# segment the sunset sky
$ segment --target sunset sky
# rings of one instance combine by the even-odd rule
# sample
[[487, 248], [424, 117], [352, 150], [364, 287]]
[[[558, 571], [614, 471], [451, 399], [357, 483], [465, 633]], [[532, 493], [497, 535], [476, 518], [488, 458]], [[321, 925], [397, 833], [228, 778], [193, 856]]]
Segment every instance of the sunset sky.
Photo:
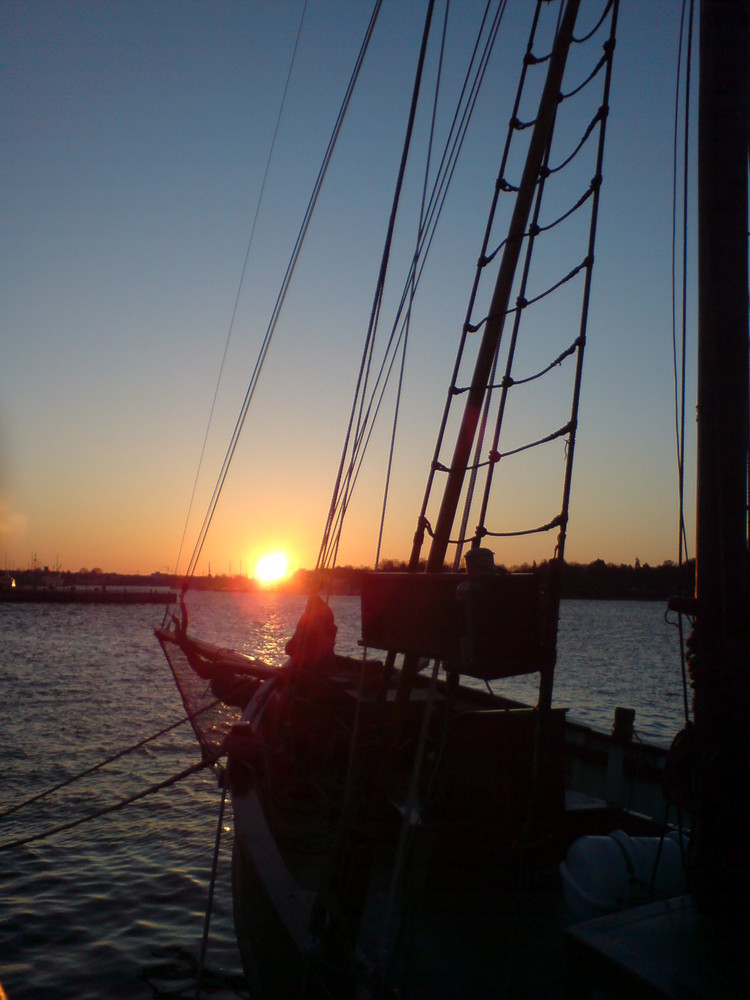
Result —
[[[174, 570], [300, 16], [302, 0], [49, 2], [6, 0], [0, 8], [0, 100], [2, 157], [0, 286], [0, 558], [12, 569], [41, 564], [141, 573]], [[424, 15], [420, 2], [386, 1], [301, 260], [198, 571], [249, 572], [264, 552], [285, 551], [294, 567], [314, 565], [347, 420], [398, 164]], [[674, 84], [681, 3], [676, 0], [627, 0], [621, 8], [567, 555], [572, 561], [655, 562], [676, 558], [677, 533], [671, 330], [671, 191]], [[180, 566], [189, 558], [371, 10], [370, 0], [310, 0], [254, 237]], [[456, 183], [465, 193], [442, 231], [433, 298], [415, 316], [394, 482], [383, 556], [404, 559], [408, 554], [502, 146], [525, 36], [513, 32], [529, 3], [511, 0], [506, 37], [479, 106]], [[339, 554], [341, 563], [372, 564], [381, 498], [382, 456], [378, 454]], [[546, 537], [502, 547], [497, 561], [515, 563], [550, 556], [554, 541]], [[464, 0], [451, 6], [460, 31], [457, 53], [465, 55], [481, 5]], [[687, 468], [691, 528], [693, 462]]]

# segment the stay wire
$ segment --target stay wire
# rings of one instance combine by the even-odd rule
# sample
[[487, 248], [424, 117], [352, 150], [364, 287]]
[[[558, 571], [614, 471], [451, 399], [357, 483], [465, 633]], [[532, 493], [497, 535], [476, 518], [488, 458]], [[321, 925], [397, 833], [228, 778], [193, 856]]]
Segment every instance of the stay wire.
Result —
[[200, 1000], [200, 987], [205, 967], [209, 935], [211, 915], [217, 874], [224, 814], [227, 794], [227, 783], [222, 781], [222, 793], [219, 812], [208, 895], [201, 948], [200, 960], [195, 993], [196, 1000]]
[[690, 7], [685, 78], [685, 106], [683, 172], [682, 245], [682, 283], [681, 296], [682, 300], [680, 393], [678, 442], [679, 452], [679, 531], [681, 542], [680, 559], [688, 557], [687, 538], [684, 514], [684, 482], [686, 403], [687, 308], [687, 238], [688, 216], [689, 144], [690, 112], [690, 91], [692, 56], [694, 13], [694, 0], [690, 0]]
[[[371, 425], [375, 422], [382, 402], [385, 385], [388, 381], [393, 367], [393, 354], [398, 351], [408, 323], [408, 311], [403, 321], [401, 317], [420, 281], [469, 125], [505, 7], [504, 2], [496, 12], [470, 88], [469, 82], [479, 49], [479, 44], [490, 8], [488, 3], [459, 99], [430, 198], [423, 228], [425, 234], [421, 240], [417, 254], [413, 256], [375, 386], [372, 391], [367, 411], [367, 422]], [[360, 466], [372, 432], [371, 426], [365, 438], [356, 440], [352, 450], [352, 465], [359, 452], [363, 455], [356, 460]], [[382, 379], [383, 383], [377, 403], [375, 402]], [[404, 323], [400, 334], [396, 335], [400, 322]]]
[[[464, 116], [467, 127], [478, 93], [486, 71], [488, 61], [505, 9], [505, 4], [501, 4], [497, 10], [493, 24], [490, 30], [478, 71], [473, 83]], [[388, 499], [388, 486], [390, 482], [391, 468], [394, 448], [399, 405], [402, 391], [406, 346], [406, 339], [404, 344], [395, 412], [391, 446], [383, 505], [378, 543], [376, 567], [379, 561]], [[408, 322], [412, 311], [414, 297], [417, 283], [413, 283], [410, 292], [406, 323], [408, 340]], [[436, 90], [432, 124], [430, 136], [430, 151], [432, 148], [432, 139], [434, 132], [435, 120], [440, 76], [439, 74]], [[414, 277], [418, 261], [419, 241], [410, 274]], [[447, 8], [446, 10], [446, 24], [444, 29], [443, 46], [441, 50], [440, 64], [442, 68], [445, 33], [447, 26]], [[424, 198], [427, 188], [427, 173], [426, 171], [423, 193], [423, 202], [422, 215], [424, 215]], [[461, 145], [466, 134], [466, 130], [462, 127], [459, 134]], [[485, 17], [482, 23], [482, 28], [489, 12], [489, 4], [485, 11]], [[479, 45], [480, 33], [475, 48], [475, 55]], [[424, 225], [420, 220], [420, 237]], [[468, 83], [468, 74], [464, 86], [464, 91]], [[451, 175], [455, 165], [454, 159]], [[429, 158], [427, 166], [429, 169]]]
[[220, 704], [220, 699], [216, 699], [196, 712], [188, 714], [184, 717], [132, 745], [117, 752], [94, 765], [68, 778], [29, 797], [0, 813], [0, 820], [4, 819], [12, 814], [97, 771], [111, 763], [143, 747], [187, 722], [192, 722], [196, 717]]
[[[491, 28], [471, 84], [473, 68], [478, 56], [481, 40], [493, 0], [487, 0], [480, 27], [458, 99], [426, 211], [423, 200], [420, 211], [424, 221], [422, 231], [428, 233], [428, 237], [421, 237], [417, 253], [413, 256], [380, 370], [380, 378], [388, 362], [388, 358], [403, 310], [410, 297], [410, 287], [416, 289], [419, 279], [414, 280], [414, 273], [423, 245], [427, 246], [422, 259], [427, 256], [442, 209], [447, 192], [473, 111], [502, 13], [495, 15], [495, 23]], [[450, 5], [446, 2], [443, 37], [444, 44]], [[378, 391], [373, 389], [368, 406], [366, 420], [370, 419], [370, 409]], [[355, 453], [361, 438], [357, 437], [353, 449]]]
[[302, 247], [343, 122], [369, 41], [380, 4], [378, 0], [375, 8], [348, 87], [308, 204], [274, 308], [250, 381], [224, 461], [199, 537], [190, 569], [193, 573], [200, 554], [237, 446], [239, 439], [286, 296]]
[[[415, 279], [414, 274], [416, 263], [413, 257], [378, 375], [371, 393], [364, 420], [352, 447], [346, 490], [342, 491], [337, 507], [337, 531], [341, 531], [347, 506], [372, 433], [372, 426], [377, 419], [386, 386], [393, 368], [394, 358], [405, 331], [405, 325], [395, 340], [402, 313], [409, 298], [411, 288], [418, 286], [447, 194], [476, 100], [479, 84], [484, 75], [504, 6], [495, 18], [471, 88], [467, 91], [472, 67], [477, 57], [481, 35], [487, 19], [490, 3], [488, 3], [459, 98], [426, 214], [425, 235], [420, 245], [421, 262]], [[337, 541], [327, 551], [322, 564], [327, 565], [331, 551], [336, 551], [338, 546]]]
[[431, 161], [435, 137], [435, 131], [450, 9], [450, 0], [446, 0], [437, 73], [422, 189], [416, 243], [412, 263], [409, 270], [410, 276], [408, 303], [403, 330], [400, 367], [393, 416], [384, 489], [374, 565], [377, 570], [379, 565], [383, 540], [398, 427], [408, 345], [410, 324], [416, 290], [416, 280], [420, 248], [424, 230]]
[[347, 468], [347, 458], [352, 431], [356, 425], [355, 438], [359, 436], [362, 414], [363, 394], [367, 381], [387, 273], [396, 218], [400, 204], [406, 166], [410, 150], [430, 30], [435, 0], [429, 0], [422, 37], [418, 62], [413, 86], [407, 125], [384, 245], [376, 286], [375, 294], [356, 386], [354, 400], [322, 540], [316, 565], [316, 571], [323, 567], [322, 558], [328, 547], [341, 486], [352, 469], [351, 462]]
[[400, 344], [406, 328], [402, 326], [402, 331], [395, 343], [395, 348], [389, 355], [388, 367], [382, 379], [379, 378], [380, 391], [376, 402], [371, 402], [370, 406], [375, 408], [369, 415], [366, 435], [351, 458], [349, 474], [347, 479], [346, 490], [342, 490], [336, 509], [331, 539], [321, 562], [322, 566], [336, 565], [339, 542], [348, 506], [356, 486], [375, 427], [398, 354]]
[[208, 440], [232, 335], [236, 320], [240, 300], [247, 272], [252, 247], [281, 122], [302, 32], [308, 0], [303, 0], [303, 6], [283, 92], [256, 206], [245, 256], [215, 388], [199, 458], [175, 566], [175, 575], [179, 570], [179, 565], [195, 498]]
[[[334, 519], [336, 526], [333, 531], [341, 531], [345, 514], [372, 432], [372, 424], [376, 421], [386, 386], [393, 368], [395, 356], [405, 332], [406, 318], [399, 334], [397, 333], [403, 312], [409, 299], [412, 285], [416, 288], [419, 284], [465, 138], [488, 63], [506, 6], [506, 0], [502, 1], [494, 17], [471, 86], [469, 82], [490, 7], [488, 2], [467, 72], [431, 195], [424, 228], [425, 234], [419, 246], [418, 272], [413, 277], [417, 264], [413, 256], [396, 313], [391, 332], [360, 431], [352, 445], [345, 488], [339, 488]], [[332, 553], [338, 549], [338, 541], [331, 541], [326, 549], [320, 565], [329, 565]], [[354, 410], [359, 398], [358, 392], [353, 405]], [[345, 450], [349, 448], [347, 435]]]
[[382, 0], [375, 0], [374, 8], [343, 100], [313, 188], [272, 313], [230, 441], [187, 571], [187, 576], [191, 576], [195, 571], [236, 449], [285, 300], [317, 202], [357, 82], [382, 4]]
[[[678, 482], [678, 591], [682, 592], [685, 563], [688, 557], [687, 539], [684, 512], [684, 474], [686, 407], [687, 302], [687, 240], [688, 218], [690, 95], [694, 15], [694, 0], [689, 1], [689, 14], [687, 0], [683, 0], [681, 15], [676, 78], [673, 153], [672, 286], [672, 333], [675, 424]], [[676, 269], [678, 212], [677, 208], [678, 184], [679, 135], [681, 123], [683, 128], [681, 234], [682, 245], [681, 266], [681, 324], [680, 364], [678, 369], [677, 327], [677, 288]], [[684, 718], [687, 726], [690, 721], [690, 715], [683, 616], [681, 612], [677, 616]], [[680, 121], [681, 76], [686, 14], [688, 22], [688, 30], [684, 84], [685, 94], [684, 121]]]
[[[333, 541], [328, 546], [320, 565], [334, 565], [339, 542], [337, 535], [342, 530], [347, 507], [354, 489], [394, 365], [395, 357], [406, 331], [408, 316], [401, 322], [401, 317], [409, 299], [412, 282], [416, 288], [419, 284], [464, 142], [482, 82], [507, 4], [504, 0], [495, 12], [471, 87], [469, 81], [491, 4], [488, 3], [458, 103], [426, 214], [425, 235], [420, 246], [420, 258], [415, 280], [412, 274], [418, 263], [413, 258], [406, 280], [379, 372], [372, 390], [360, 436], [353, 443], [345, 491], [341, 490], [337, 504]], [[404, 323], [397, 337], [399, 322]]]

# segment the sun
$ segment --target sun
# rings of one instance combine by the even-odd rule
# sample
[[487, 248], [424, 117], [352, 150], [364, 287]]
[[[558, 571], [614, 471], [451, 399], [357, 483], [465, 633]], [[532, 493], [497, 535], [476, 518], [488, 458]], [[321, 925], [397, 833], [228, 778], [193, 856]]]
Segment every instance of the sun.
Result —
[[265, 554], [255, 563], [254, 576], [261, 585], [268, 586], [281, 581], [289, 575], [289, 559], [282, 550]]

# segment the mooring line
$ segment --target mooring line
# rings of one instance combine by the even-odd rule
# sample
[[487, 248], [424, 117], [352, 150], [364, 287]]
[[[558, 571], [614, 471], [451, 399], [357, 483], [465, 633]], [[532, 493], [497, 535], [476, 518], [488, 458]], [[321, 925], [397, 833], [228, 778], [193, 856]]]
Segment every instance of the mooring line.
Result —
[[95, 772], [110, 763], [144, 746], [183, 724], [194, 719], [204, 712], [214, 707], [220, 703], [220, 699], [216, 699], [207, 705], [193, 713], [190, 713], [154, 734], [120, 751], [77, 774], [66, 779], [55, 785], [41, 791], [0, 813], [0, 820], [41, 799]]
[[24, 846], [30, 843], [51, 837], [111, 813], [118, 811], [135, 802], [147, 796], [172, 785], [207, 767], [213, 766], [222, 755], [222, 751], [195, 764], [174, 775], [116, 803], [44, 831], [11, 841], [0, 845], [0, 852], [11, 850]]
[[212, 866], [204, 925], [199, 968], [196, 984], [195, 999], [200, 1000], [200, 987], [205, 968], [211, 917], [218, 866], [223, 821], [227, 792], [227, 781], [222, 780], [222, 795], [219, 813]]

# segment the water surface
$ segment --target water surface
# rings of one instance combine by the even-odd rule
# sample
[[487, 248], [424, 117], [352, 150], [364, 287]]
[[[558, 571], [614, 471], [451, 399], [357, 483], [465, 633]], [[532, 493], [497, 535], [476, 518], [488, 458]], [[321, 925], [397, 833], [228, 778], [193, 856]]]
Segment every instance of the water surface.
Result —
[[[213, 775], [203, 771], [120, 812], [0, 855], [0, 979], [10, 999], [194, 996], [220, 797]], [[4, 765], [0, 794], [0, 812], [181, 718], [182, 704], [152, 630], [162, 615], [152, 606], [0, 605], [0, 740]], [[564, 602], [561, 619], [555, 703], [569, 706], [572, 718], [609, 730], [615, 704], [635, 707], [638, 736], [665, 745], [683, 723], [676, 629], [664, 623], [663, 607], [646, 602]], [[177, 773], [199, 759], [191, 730], [183, 725], [148, 746], [35, 805], [0, 819], [0, 839], [5, 843], [96, 810]], [[237, 647], [278, 665], [284, 661], [283, 647], [302, 609], [304, 598], [273, 595], [191, 594], [191, 629], [197, 635]], [[202, 997], [244, 996], [239, 957], [232, 929], [230, 878], [232, 817], [227, 803]], [[340, 597], [332, 601], [339, 629], [337, 649], [356, 655], [359, 626], [358, 598]], [[502, 681], [503, 693], [534, 700], [532, 678]]]

